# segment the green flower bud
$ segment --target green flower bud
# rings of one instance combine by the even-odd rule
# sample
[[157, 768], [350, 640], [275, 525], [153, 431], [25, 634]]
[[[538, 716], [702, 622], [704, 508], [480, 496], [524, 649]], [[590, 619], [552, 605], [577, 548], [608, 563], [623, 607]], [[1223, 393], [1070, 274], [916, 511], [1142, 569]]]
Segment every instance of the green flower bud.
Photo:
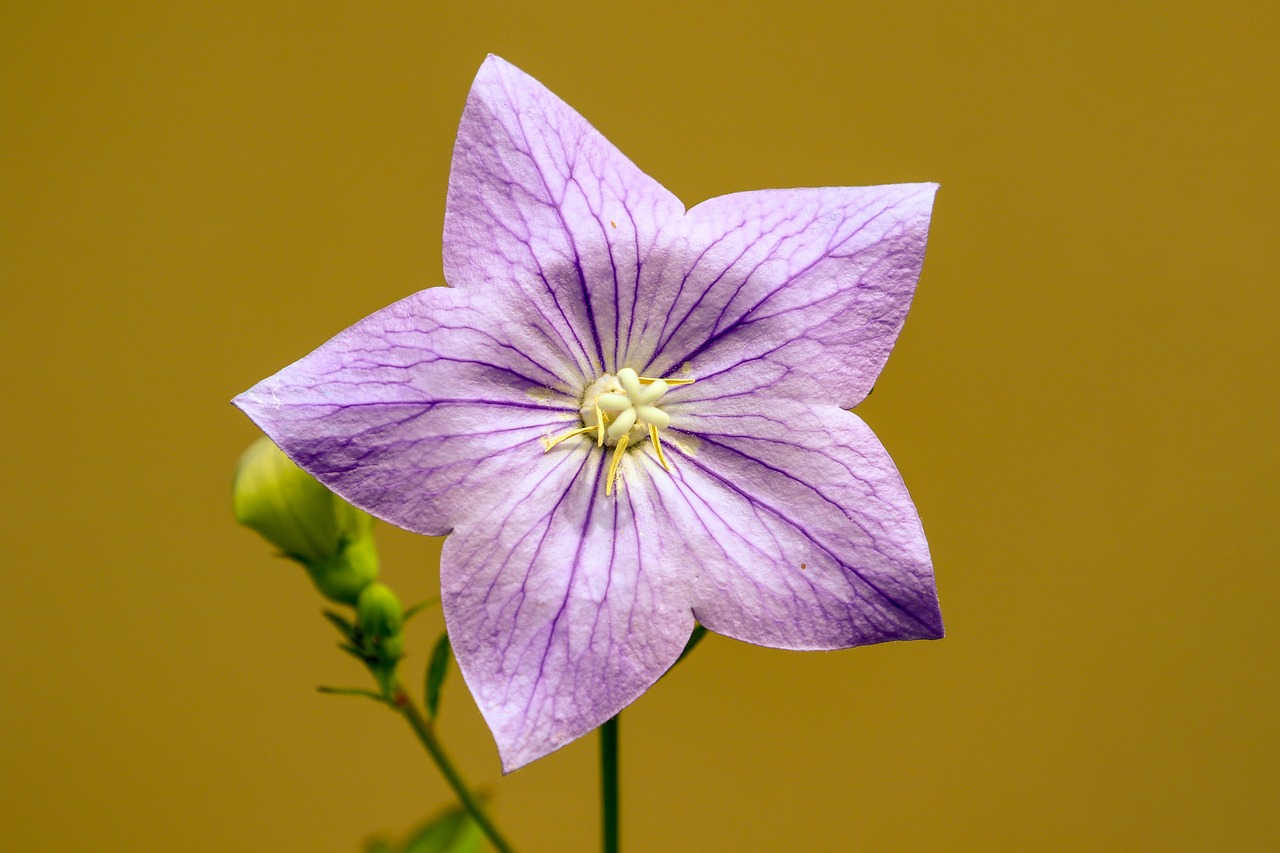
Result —
[[397, 596], [390, 588], [379, 582], [372, 582], [360, 594], [356, 605], [359, 627], [366, 638], [376, 640], [385, 640], [399, 635], [403, 624], [403, 611]]
[[256, 531], [288, 556], [305, 566], [318, 589], [329, 599], [344, 603], [354, 603], [362, 589], [377, 578], [378, 558], [372, 535], [373, 518], [343, 501], [295, 464], [265, 436], [255, 441], [243, 454], [237, 467], [233, 487], [234, 516], [239, 523]]
[[[359, 539], [347, 540], [334, 557], [321, 563], [311, 564], [303, 563], [317, 588], [327, 599], [347, 604], [354, 604], [362, 591], [378, 578], [379, 561], [375, 540], [367, 530]], [[341, 500], [334, 496], [335, 501]]]
[[395, 669], [404, 649], [404, 637], [401, 631], [403, 624], [403, 613], [400, 602], [394, 592], [385, 585], [375, 581], [367, 586], [360, 594], [356, 605], [358, 629], [364, 660], [385, 691], [389, 691], [394, 681]]
[[389, 661], [395, 662], [402, 656], [404, 647], [404, 636], [402, 632], [397, 634], [383, 638], [381, 642], [384, 657]]

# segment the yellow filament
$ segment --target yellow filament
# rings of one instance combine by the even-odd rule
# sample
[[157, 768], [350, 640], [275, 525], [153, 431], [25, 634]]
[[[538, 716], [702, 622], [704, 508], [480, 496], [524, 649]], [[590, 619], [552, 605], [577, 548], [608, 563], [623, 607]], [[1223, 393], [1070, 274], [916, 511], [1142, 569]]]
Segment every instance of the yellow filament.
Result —
[[[595, 423], [577, 428], [553, 438], [542, 437], [545, 452], [571, 438], [582, 435], [593, 435], [598, 448], [605, 448], [607, 427], [615, 418], [601, 408], [598, 395], [593, 404]], [[606, 495], [612, 495], [623, 455], [631, 442], [631, 430], [616, 442], [609, 464], [606, 481]], [[622, 374], [628, 383], [632, 383], [633, 375], [640, 385], [650, 385], [660, 381], [672, 387], [692, 384], [696, 380], [689, 378], [667, 378], [636, 376], [631, 369], [623, 369]], [[666, 471], [671, 472], [661, 441], [659, 427], [651, 423], [639, 421], [634, 425], [647, 428], [658, 461]], [[631, 391], [626, 392], [631, 404], [637, 411], [647, 405], [653, 405], [654, 401], [642, 402], [647, 398], [637, 391], [634, 384], [627, 384]], [[607, 393], [617, 395], [622, 390], [616, 380], [606, 388]], [[620, 402], [610, 399], [611, 406]]]
[[[664, 378], [663, 381], [669, 386], [687, 385], [692, 383], [696, 380], [690, 379], [686, 379]], [[660, 378], [638, 376], [640, 383], [647, 384], [651, 384]]]
[[648, 428], [651, 440], [656, 452], [659, 462], [666, 471], [670, 472], [670, 468], [665, 457], [661, 443], [658, 429], [654, 424], [649, 424]]
[[558, 444], [570, 438], [590, 432], [597, 428], [594, 426], [586, 426], [576, 429], [552, 439], [543, 439], [545, 453]]
[[611, 496], [617, 471], [620, 461], [629, 441], [629, 433], [621, 437], [616, 445], [608, 471], [606, 485], [606, 496]]

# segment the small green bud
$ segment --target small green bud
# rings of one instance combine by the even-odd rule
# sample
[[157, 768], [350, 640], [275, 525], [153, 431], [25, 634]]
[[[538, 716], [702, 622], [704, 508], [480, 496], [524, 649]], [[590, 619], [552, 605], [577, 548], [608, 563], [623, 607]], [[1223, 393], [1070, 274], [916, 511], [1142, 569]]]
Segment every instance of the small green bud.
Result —
[[383, 584], [375, 581], [367, 586], [360, 594], [356, 606], [358, 632], [365, 662], [386, 692], [392, 689], [396, 666], [404, 651], [403, 614], [400, 602], [394, 592]]
[[375, 581], [364, 588], [360, 594], [356, 605], [359, 628], [367, 639], [385, 640], [399, 635], [403, 624], [403, 612], [398, 598], [392, 590], [384, 584]]
[[396, 661], [403, 655], [404, 645], [404, 636], [402, 632], [397, 634], [383, 638], [381, 642], [384, 657], [389, 661]]
[[306, 567], [319, 591], [329, 599], [348, 604], [354, 603], [362, 589], [377, 578], [378, 558], [372, 535], [373, 518], [342, 500], [297, 466], [264, 435], [253, 443], [240, 458], [233, 484], [233, 503], [235, 519], [241, 524], [255, 530], [289, 557]]

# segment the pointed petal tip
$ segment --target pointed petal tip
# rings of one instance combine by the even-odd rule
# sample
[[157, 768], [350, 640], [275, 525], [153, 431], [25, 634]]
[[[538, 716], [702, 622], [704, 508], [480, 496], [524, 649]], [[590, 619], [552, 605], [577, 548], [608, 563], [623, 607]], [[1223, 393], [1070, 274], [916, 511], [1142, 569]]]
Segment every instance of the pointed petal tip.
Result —
[[927, 630], [920, 631], [910, 639], [931, 640], [940, 640], [945, 638], [945, 629], [939, 612], [935, 620], [931, 621]]
[[517, 66], [497, 54], [488, 53], [477, 72], [473, 85], [496, 75], [513, 74], [520, 78], [534, 79]]
[[286, 442], [286, 437], [279, 428], [278, 413], [283, 407], [277, 396], [278, 387], [273, 376], [263, 380], [232, 398], [231, 404], [242, 413], [267, 436], [279, 446], [283, 447]]
[[528, 754], [524, 751], [518, 750], [507, 750], [499, 743], [499, 754], [502, 776], [508, 775], [527, 766], [534, 761], [549, 754], [552, 750], [539, 754]]
[[592, 734], [614, 716], [624, 710], [624, 705], [597, 723], [574, 733], [562, 731], [552, 736], [542, 738], [526, 736], [512, 742], [504, 743], [499, 734], [499, 729], [490, 726], [498, 750], [503, 776], [508, 775], [552, 754], [571, 744]]
[[940, 184], [936, 182], [924, 182], [917, 185], [920, 192], [920, 200], [919, 205], [923, 212], [927, 217], [931, 218], [933, 207], [935, 203], [937, 194], [940, 188]]
[[[881, 185], [883, 189], [891, 192], [896, 199], [895, 203], [901, 209], [915, 209], [930, 212], [940, 187], [940, 183], [929, 181], [921, 182], [907, 182], [889, 185]], [[854, 190], [863, 188], [850, 187]]]
[[[945, 638], [945, 628], [940, 605], [936, 593], [936, 589], [931, 582], [927, 600], [921, 601], [920, 612], [915, 614], [919, 627], [912, 635], [903, 639], [937, 640]], [[931, 566], [929, 572], [932, 577]]]
[[529, 765], [559, 750], [565, 746], [593, 731], [595, 727], [589, 728], [578, 735], [570, 736], [564, 735], [538, 738], [526, 735], [504, 738], [502, 728], [490, 724], [489, 728], [494, 737], [498, 752], [503, 776], [508, 775]]
[[933, 633], [924, 639], [937, 640], [944, 639], [946, 635], [945, 627], [940, 607], [935, 603], [935, 614], [934, 624], [935, 628]]
[[252, 419], [253, 416], [251, 410], [255, 407], [252, 395], [252, 388], [238, 394], [230, 400], [231, 405]]
[[940, 183], [929, 181], [921, 182], [907, 183], [900, 185], [902, 189], [908, 191], [908, 198], [918, 198], [920, 205], [926, 209], [930, 209], [940, 188]]
[[268, 405], [265, 398], [264, 388], [269, 380], [263, 380], [232, 398], [231, 404], [260, 426], [259, 421], [261, 414]]
[[263, 383], [259, 382], [236, 395], [230, 401], [233, 405], [242, 410], [247, 406], [252, 404], [255, 397], [255, 392], [260, 388]]

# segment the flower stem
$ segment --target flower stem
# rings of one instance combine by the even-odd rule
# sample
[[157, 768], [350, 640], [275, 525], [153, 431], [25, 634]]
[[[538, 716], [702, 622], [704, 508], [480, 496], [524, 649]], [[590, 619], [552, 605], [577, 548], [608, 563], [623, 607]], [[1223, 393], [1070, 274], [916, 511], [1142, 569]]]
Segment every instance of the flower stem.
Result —
[[606, 722], [600, 727], [601, 741], [602, 845], [603, 853], [619, 853], [619, 775], [618, 754], [620, 713]]
[[395, 709], [404, 717], [432, 758], [463, 806], [499, 853], [512, 853], [512, 849], [490, 820], [445, 753], [434, 732], [432, 724], [425, 719], [406, 693], [397, 689], [393, 699]]

